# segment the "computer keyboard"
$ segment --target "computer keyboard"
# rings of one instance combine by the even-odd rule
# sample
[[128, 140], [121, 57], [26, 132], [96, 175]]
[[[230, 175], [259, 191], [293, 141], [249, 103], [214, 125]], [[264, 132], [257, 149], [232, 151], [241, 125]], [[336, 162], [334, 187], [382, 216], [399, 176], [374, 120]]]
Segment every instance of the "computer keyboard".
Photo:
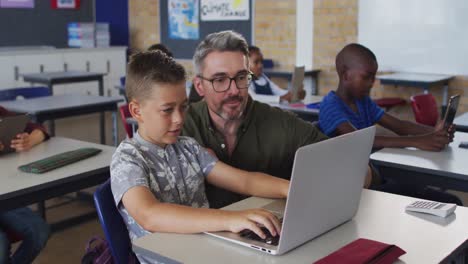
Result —
[[80, 148], [75, 150], [61, 153], [36, 161], [18, 167], [19, 170], [30, 173], [34, 173], [39, 174], [79, 161], [95, 155], [102, 151], [101, 149], [93, 148]]
[[274, 245], [276, 246], [278, 245], [280, 236], [279, 235], [275, 236], [272, 236], [269, 231], [266, 227], [260, 227], [266, 236], [266, 237], [267, 238], [263, 239], [257, 235], [257, 234], [252, 231], [248, 229], [246, 229], [240, 232], [240, 236], [248, 239], [252, 239], [253, 240], [262, 242], [270, 245]]

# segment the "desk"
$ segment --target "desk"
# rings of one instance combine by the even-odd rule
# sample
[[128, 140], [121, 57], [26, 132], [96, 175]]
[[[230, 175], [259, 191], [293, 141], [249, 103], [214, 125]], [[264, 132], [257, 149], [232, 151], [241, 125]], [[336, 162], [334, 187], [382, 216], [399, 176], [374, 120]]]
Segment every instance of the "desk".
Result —
[[[65, 84], [81, 82], [96, 81], [98, 82], [98, 91], [100, 96], [103, 96], [104, 94], [103, 78], [106, 73], [80, 72], [82, 71], [65, 71], [63, 72], [47, 72], [27, 74], [23, 74], [22, 76], [25, 82], [37, 83], [47, 85], [53, 96], [53, 86], [56, 84]], [[105, 119], [104, 113], [100, 113], [100, 117], [101, 129], [104, 125]], [[51, 120], [50, 125], [50, 130], [53, 135], [55, 129], [55, 125], [53, 120]]]
[[319, 113], [319, 109], [315, 109], [307, 108], [306, 105], [308, 104], [321, 102], [323, 100], [323, 96], [306, 96], [306, 97], [303, 102], [295, 103], [296, 104], [292, 104], [272, 103], [274, 102], [268, 103], [268, 104], [274, 107], [278, 107], [284, 110], [291, 111], [297, 114], [298, 116], [307, 121], [313, 122], [318, 120]]
[[[458, 258], [460, 253], [468, 247], [466, 232], [468, 228], [468, 208], [458, 207], [454, 215], [447, 218], [441, 218], [415, 213], [405, 213], [404, 207], [416, 199], [408, 197], [368, 190], [363, 190], [360, 206], [356, 215], [353, 219], [338, 227], [281, 256], [271, 256], [261, 252], [243, 247], [202, 234], [187, 235], [162, 233], [151, 234], [140, 238], [133, 241], [133, 251], [155, 258], [164, 259], [165, 263], [267, 263], [271, 264], [280, 263], [311, 263], [335, 251], [341, 247], [359, 238], [367, 238], [399, 246], [407, 252], [397, 263], [437, 263]], [[260, 207], [270, 202], [270, 199], [250, 198], [227, 207], [226, 209], [235, 209], [243, 206], [250, 208]]]
[[[304, 83], [305, 90], [306, 89], [311, 86], [310, 91], [312, 95], [317, 95], [319, 94], [318, 85], [318, 75], [321, 71], [318, 69], [314, 69], [308, 70], [306, 69], [304, 73], [305, 78]], [[275, 77], [282, 78], [286, 78], [290, 82], [292, 78], [294, 67], [289, 68], [275, 67], [273, 68], [264, 68], [263, 71], [269, 78]]]
[[375, 78], [379, 79], [381, 84], [384, 85], [405, 86], [410, 87], [419, 87], [424, 89], [425, 94], [429, 93], [429, 88], [433, 86], [439, 85], [443, 85], [443, 93], [442, 110], [442, 114], [444, 113], [448, 102], [448, 82], [455, 77], [451, 75], [429, 74], [405, 73], [395, 73], [391, 74], [379, 75]]
[[454, 123], [456, 126], [456, 130], [459, 131], [464, 132], [468, 132], [468, 112], [461, 115], [460, 115], [454, 119]]
[[[41, 97], [22, 100], [8, 101], [0, 102], [0, 105], [13, 112], [28, 113], [31, 115], [34, 122], [42, 123], [47, 120], [52, 120], [67, 117], [87, 114], [106, 111], [112, 111], [113, 133], [113, 142], [116, 147], [118, 142], [117, 135], [117, 125], [116, 112], [118, 108], [118, 103], [124, 100], [122, 97], [105, 97], [101, 96], [75, 95], [67, 94], [69, 95], [61, 95]], [[100, 132], [101, 144], [105, 144], [105, 124], [100, 121]], [[51, 135], [54, 135], [54, 131], [51, 129]]]
[[385, 148], [372, 154], [370, 158], [379, 168], [380, 172], [386, 177], [394, 178], [399, 182], [403, 182], [422, 185], [423, 184], [468, 192], [468, 149], [459, 148], [458, 145], [461, 141], [468, 141], [468, 133], [456, 132], [454, 140], [446, 149], [440, 152], [436, 152], [424, 151], [412, 148]]
[[22, 76], [25, 82], [37, 83], [47, 85], [53, 95], [53, 85], [58, 84], [66, 84], [80, 82], [94, 81], [98, 81], [99, 95], [104, 96], [103, 78], [106, 73], [80, 72], [82, 71], [66, 71], [64, 72], [48, 72], [28, 74], [23, 74]]
[[[112, 156], [115, 151], [114, 147], [90, 143], [67, 138], [53, 137], [46, 141], [25, 152], [5, 154], [0, 157], [0, 167], [2, 171], [0, 175], [0, 210], [8, 210], [29, 205], [41, 201], [100, 184], [109, 178], [110, 174], [109, 167]], [[97, 155], [75, 163], [41, 174], [26, 173], [18, 170], [18, 166], [22, 165], [56, 154], [67, 151], [74, 150], [82, 147], [92, 147], [101, 149], [103, 151]]]

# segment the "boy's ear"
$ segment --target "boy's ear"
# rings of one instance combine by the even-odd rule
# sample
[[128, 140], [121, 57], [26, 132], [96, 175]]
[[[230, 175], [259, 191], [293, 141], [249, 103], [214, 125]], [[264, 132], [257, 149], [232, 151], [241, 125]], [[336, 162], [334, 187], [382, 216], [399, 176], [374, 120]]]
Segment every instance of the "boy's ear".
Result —
[[194, 87], [200, 96], [205, 96], [205, 94], [202, 83], [203, 80], [199, 77], [197, 77], [197, 76], [193, 78], [193, 83]]
[[133, 118], [134, 118], [138, 121], [142, 120], [141, 119], [140, 104], [137, 102], [133, 100], [128, 104], [129, 111]]

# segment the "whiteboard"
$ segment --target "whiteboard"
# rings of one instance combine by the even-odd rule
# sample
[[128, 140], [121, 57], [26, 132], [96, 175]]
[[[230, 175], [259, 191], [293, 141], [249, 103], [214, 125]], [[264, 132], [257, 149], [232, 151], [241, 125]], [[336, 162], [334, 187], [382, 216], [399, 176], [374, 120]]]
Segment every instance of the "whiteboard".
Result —
[[376, 54], [380, 71], [399, 71], [421, 73], [460, 75], [468, 75], [468, 0], [359, 0], [358, 33], [358, 42], [368, 47]]

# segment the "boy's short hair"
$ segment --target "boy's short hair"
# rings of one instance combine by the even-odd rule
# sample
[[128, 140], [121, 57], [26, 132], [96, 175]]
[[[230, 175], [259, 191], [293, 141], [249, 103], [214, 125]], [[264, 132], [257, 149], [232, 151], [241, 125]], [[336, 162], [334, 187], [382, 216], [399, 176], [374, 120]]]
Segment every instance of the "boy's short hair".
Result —
[[240, 34], [230, 30], [212, 33], [206, 36], [204, 40], [200, 42], [195, 51], [193, 58], [194, 69], [196, 74], [200, 74], [202, 70], [204, 60], [206, 56], [210, 53], [214, 51], [218, 51], [222, 52], [227, 51], [238, 51], [244, 54], [248, 60], [249, 53], [248, 49], [248, 45], [244, 37]]
[[127, 67], [127, 71], [125, 87], [128, 100], [131, 101], [135, 99], [141, 101], [145, 98], [148, 98], [151, 93], [154, 84], [178, 84], [186, 81], [186, 72], [182, 65], [181, 65], [161, 51], [159, 49], [154, 51], [146, 51], [137, 53], [131, 56]]
[[154, 44], [149, 47], [148, 50], [149, 51], [159, 50], [166, 54], [168, 56], [172, 58], [173, 56], [172, 52], [170, 51], [168, 47], [161, 43], [156, 43], [158, 44]]
[[252, 45], [248, 47], [249, 55], [253, 53], [255, 53], [260, 54], [261, 52], [260, 48], [256, 46]]
[[374, 53], [368, 48], [360, 44], [356, 43], [352, 43], [345, 46], [337, 55], [335, 60], [335, 64], [337, 72], [341, 74], [344, 68], [349, 68], [355, 63], [359, 61], [373, 61], [377, 63], [377, 59]]

